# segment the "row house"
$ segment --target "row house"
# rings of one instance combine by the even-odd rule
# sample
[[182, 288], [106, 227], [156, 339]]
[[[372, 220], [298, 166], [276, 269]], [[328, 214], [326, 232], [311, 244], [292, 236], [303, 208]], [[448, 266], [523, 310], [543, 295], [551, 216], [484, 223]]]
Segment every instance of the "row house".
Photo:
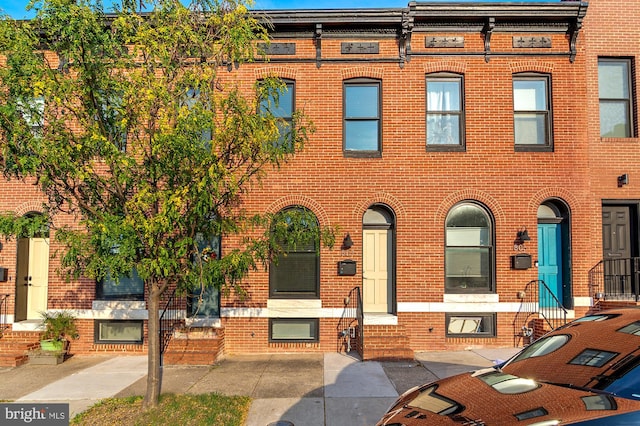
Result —
[[[255, 81], [276, 73], [288, 86], [277, 113], [285, 118], [302, 109], [317, 129], [296, 159], [268, 175], [243, 202], [248, 211], [275, 213], [289, 208], [310, 211], [320, 225], [340, 228], [337, 247], [298, 247], [265, 271], [252, 272], [244, 283], [248, 297], [241, 299], [209, 290], [168, 304], [166, 362], [212, 362], [223, 353], [359, 350], [364, 359], [408, 359], [417, 351], [525, 345], [543, 332], [594, 309], [637, 301], [636, 266], [639, 249], [640, 188], [634, 190], [633, 177], [640, 171], [637, 159], [637, 109], [635, 61], [640, 35], [630, 23], [640, 12], [637, 2], [612, 5], [609, 0], [597, 0], [589, 4], [578, 1], [538, 2], [410, 2], [406, 8], [256, 11], [256, 15], [270, 24], [272, 42], [264, 47], [269, 60], [245, 64], [221, 77], [246, 82], [247, 90]], [[133, 353], [146, 351], [146, 309], [144, 287], [136, 275], [118, 285], [84, 279], [67, 283], [57, 276], [49, 235], [5, 243], [0, 255], [5, 276], [0, 285], [0, 322], [15, 333], [35, 328], [40, 310], [72, 309], [77, 315], [82, 337], [71, 347], [74, 353]], [[34, 215], [40, 207], [35, 189], [12, 182], [0, 183], [0, 209]], [[233, 241], [216, 240], [218, 256], [233, 247]]]

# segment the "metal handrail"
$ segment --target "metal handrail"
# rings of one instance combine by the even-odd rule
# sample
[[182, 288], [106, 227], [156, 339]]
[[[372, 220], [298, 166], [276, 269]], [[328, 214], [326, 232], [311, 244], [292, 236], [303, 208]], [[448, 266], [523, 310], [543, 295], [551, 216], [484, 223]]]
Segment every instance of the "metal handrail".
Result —
[[609, 300], [640, 301], [640, 257], [625, 258], [605, 259], [599, 261], [589, 272], [589, 276], [590, 296], [597, 300]]
[[539, 313], [546, 321], [552, 330], [566, 324], [567, 320], [567, 310], [558, 299], [543, 280], [537, 280], [539, 285], [539, 289], [544, 290], [539, 296]]
[[161, 366], [163, 363], [163, 356], [168, 346], [177, 324], [181, 324], [184, 319], [182, 315], [180, 315], [181, 300], [177, 299], [176, 296], [177, 289], [175, 289], [169, 294], [163, 310], [159, 318], [159, 334], [160, 342]]
[[[362, 299], [359, 287], [353, 287], [345, 299], [345, 306], [341, 317], [337, 325], [339, 340], [339, 352], [346, 344], [346, 351], [349, 352], [354, 349], [362, 355], [363, 351], [363, 320]], [[355, 342], [355, 349], [353, 346]]]
[[0, 294], [0, 337], [2, 337], [4, 330], [8, 328], [8, 299], [12, 294]]
[[520, 306], [512, 324], [514, 328], [514, 336], [520, 336], [524, 337], [535, 338], [532, 334], [533, 330], [528, 325], [528, 320], [532, 317], [541, 318], [553, 330], [567, 323], [567, 310], [549, 288], [543, 280], [533, 280], [527, 283], [523, 292], [521, 292], [522, 297]]

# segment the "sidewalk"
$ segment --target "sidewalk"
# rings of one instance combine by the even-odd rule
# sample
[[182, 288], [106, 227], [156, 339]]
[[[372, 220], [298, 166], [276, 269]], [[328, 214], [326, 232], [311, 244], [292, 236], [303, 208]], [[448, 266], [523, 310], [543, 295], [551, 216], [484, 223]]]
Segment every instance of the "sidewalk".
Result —
[[[202, 393], [217, 392], [229, 395], [249, 395], [253, 400], [245, 426], [265, 426], [278, 421], [288, 421], [297, 426], [352, 426], [374, 424], [401, 393], [414, 386], [459, 373], [493, 365], [508, 358], [519, 349], [512, 348], [446, 352], [417, 352], [415, 361], [399, 362], [362, 362], [349, 355], [335, 353], [315, 354], [264, 354], [229, 356], [216, 366], [168, 366], [164, 368], [162, 393]], [[29, 365], [8, 369], [0, 369], [0, 400], [14, 400], [18, 402], [46, 402], [69, 403], [71, 417], [83, 411], [103, 398], [143, 395], [146, 388], [147, 356], [120, 356], [109, 358], [97, 357], [74, 357], [59, 366], [51, 367]]]

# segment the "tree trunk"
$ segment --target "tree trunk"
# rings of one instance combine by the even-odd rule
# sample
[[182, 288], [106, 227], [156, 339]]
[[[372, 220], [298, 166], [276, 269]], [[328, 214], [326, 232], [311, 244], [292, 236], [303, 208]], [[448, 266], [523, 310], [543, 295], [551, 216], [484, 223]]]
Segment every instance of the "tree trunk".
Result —
[[159, 333], [160, 325], [159, 320], [160, 298], [161, 294], [158, 283], [153, 283], [149, 286], [150, 292], [148, 300], [148, 363], [147, 386], [146, 393], [143, 404], [144, 408], [148, 408], [157, 407], [161, 390], [161, 384], [162, 374], [160, 362], [161, 353], [160, 350], [160, 340]]

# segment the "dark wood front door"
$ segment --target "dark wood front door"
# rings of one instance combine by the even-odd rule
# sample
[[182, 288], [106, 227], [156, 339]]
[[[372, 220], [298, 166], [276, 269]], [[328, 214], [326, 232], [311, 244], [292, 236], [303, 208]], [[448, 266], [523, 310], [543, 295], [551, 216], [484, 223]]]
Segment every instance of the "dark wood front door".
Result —
[[629, 206], [603, 206], [602, 220], [603, 228], [603, 259], [612, 259], [631, 258], [630, 214], [630, 210]]
[[631, 206], [617, 205], [604, 205], [602, 212], [604, 275], [605, 292], [608, 297], [625, 298], [635, 294], [635, 284], [632, 260], [631, 215]]

